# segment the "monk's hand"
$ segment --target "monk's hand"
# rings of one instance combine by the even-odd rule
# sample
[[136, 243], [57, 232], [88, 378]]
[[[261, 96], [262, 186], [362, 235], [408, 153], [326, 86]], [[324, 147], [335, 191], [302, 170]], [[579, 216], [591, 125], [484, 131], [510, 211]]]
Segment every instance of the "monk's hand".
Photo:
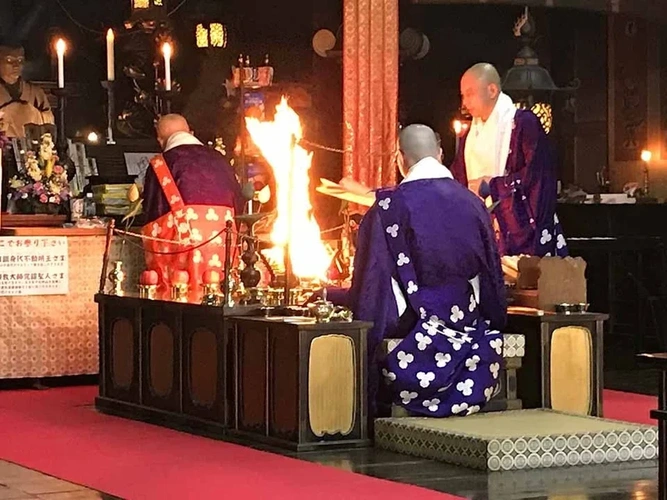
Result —
[[339, 185], [344, 189], [349, 192], [360, 195], [366, 195], [370, 193], [371, 189], [356, 181], [350, 177], [345, 177], [340, 180]]

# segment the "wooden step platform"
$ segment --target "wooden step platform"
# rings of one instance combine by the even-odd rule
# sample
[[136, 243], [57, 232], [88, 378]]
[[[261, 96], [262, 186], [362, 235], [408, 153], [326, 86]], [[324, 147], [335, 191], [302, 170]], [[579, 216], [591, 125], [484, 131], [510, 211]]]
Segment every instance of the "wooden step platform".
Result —
[[375, 424], [375, 443], [378, 447], [403, 454], [427, 458], [487, 471], [503, 471], [629, 462], [657, 459], [658, 449], [656, 427], [569, 414], [543, 409], [534, 409], [477, 414], [467, 417], [455, 417], [443, 419], [413, 417], [376, 419]]

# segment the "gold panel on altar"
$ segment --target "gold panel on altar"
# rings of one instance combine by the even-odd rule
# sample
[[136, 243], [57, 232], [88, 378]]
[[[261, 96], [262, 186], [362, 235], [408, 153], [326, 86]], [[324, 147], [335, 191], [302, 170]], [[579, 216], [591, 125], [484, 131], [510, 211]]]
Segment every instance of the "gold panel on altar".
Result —
[[313, 339], [310, 349], [308, 390], [309, 394], [309, 417], [311, 429], [316, 436], [321, 437], [327, 434], [331, 435], [339, 433], [343, 435], [349, 434], [354, 428], [355, 405], [356, 395], [355, 379], [356, 367], [354, 349], [354, 344], [351, 338], [341, 335], [325, 335]]
[[551, 368], [550, 372], [551, 384], [551, 407], [555, 410], [571, 413], [586, 415], [590, 414], [592, 403], [592, 342], [591, 333], [587, 328], [576, 326], [564, 326], [553, 331], [551, 342]]

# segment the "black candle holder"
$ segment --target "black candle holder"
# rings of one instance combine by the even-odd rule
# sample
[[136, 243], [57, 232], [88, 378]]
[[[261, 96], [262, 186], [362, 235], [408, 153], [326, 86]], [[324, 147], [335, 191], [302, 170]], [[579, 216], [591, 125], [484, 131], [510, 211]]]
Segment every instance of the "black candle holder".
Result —
[[68, 158], [65, 118], [67, 98], [70, 94], [69, 88], [56, 88], [51, 90], [52, 94], [56, 96], [58, 101], [58, 113], [56, 119], [56, 124], [57, 138], [56, 145], [60, 158]]
[[116, 144], [114, 139], [115, 119], [115, 81], [106, 80], [101, 82], [102, 87], [106, 90], [107, 96], [107, 135], [106, 144], [111, 145]]
[[172, 88], [172, 90], [168, 90], [160, 89], [156, 91], [156, 95], [158, 96], [159, 100], [159, 108], [160, 114], [168, 114], [172, 112], [172, 104], [173, 100], [177, 97], [179, 93], [179, 89]]

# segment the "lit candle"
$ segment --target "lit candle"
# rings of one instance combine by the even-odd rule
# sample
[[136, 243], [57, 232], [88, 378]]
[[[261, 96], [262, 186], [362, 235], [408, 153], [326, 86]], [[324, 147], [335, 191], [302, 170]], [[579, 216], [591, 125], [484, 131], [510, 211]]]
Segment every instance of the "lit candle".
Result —
[[640, 155], [641, 159], [645, 164], [644, 173], [643, 186], [644, 196], [648, 197], [650, 193], [649, 178], [649, 165], [652, 158], [652, 152], [649, 150], [643, 150]]
[[66, 48], [66, 44], [63, 39], [59, 39], [56, 43], [56, 48], [58, 63], [58, 88], [65, 88], [64, 77], [64, 55]]
[[172, 48], [170, 43], [167, 42], [162, 45], [162, 51], [164, 56], [165, 72], [165, 90], [170, 92], [172, 88], [171, 71], [171, 64]]
[[106, 40], [107, 54], [107, 81], [115, 81], [115, 67], [114, 46], [114, 42], [115, 38], [113, 30], [109, 29], [107, 32]]

